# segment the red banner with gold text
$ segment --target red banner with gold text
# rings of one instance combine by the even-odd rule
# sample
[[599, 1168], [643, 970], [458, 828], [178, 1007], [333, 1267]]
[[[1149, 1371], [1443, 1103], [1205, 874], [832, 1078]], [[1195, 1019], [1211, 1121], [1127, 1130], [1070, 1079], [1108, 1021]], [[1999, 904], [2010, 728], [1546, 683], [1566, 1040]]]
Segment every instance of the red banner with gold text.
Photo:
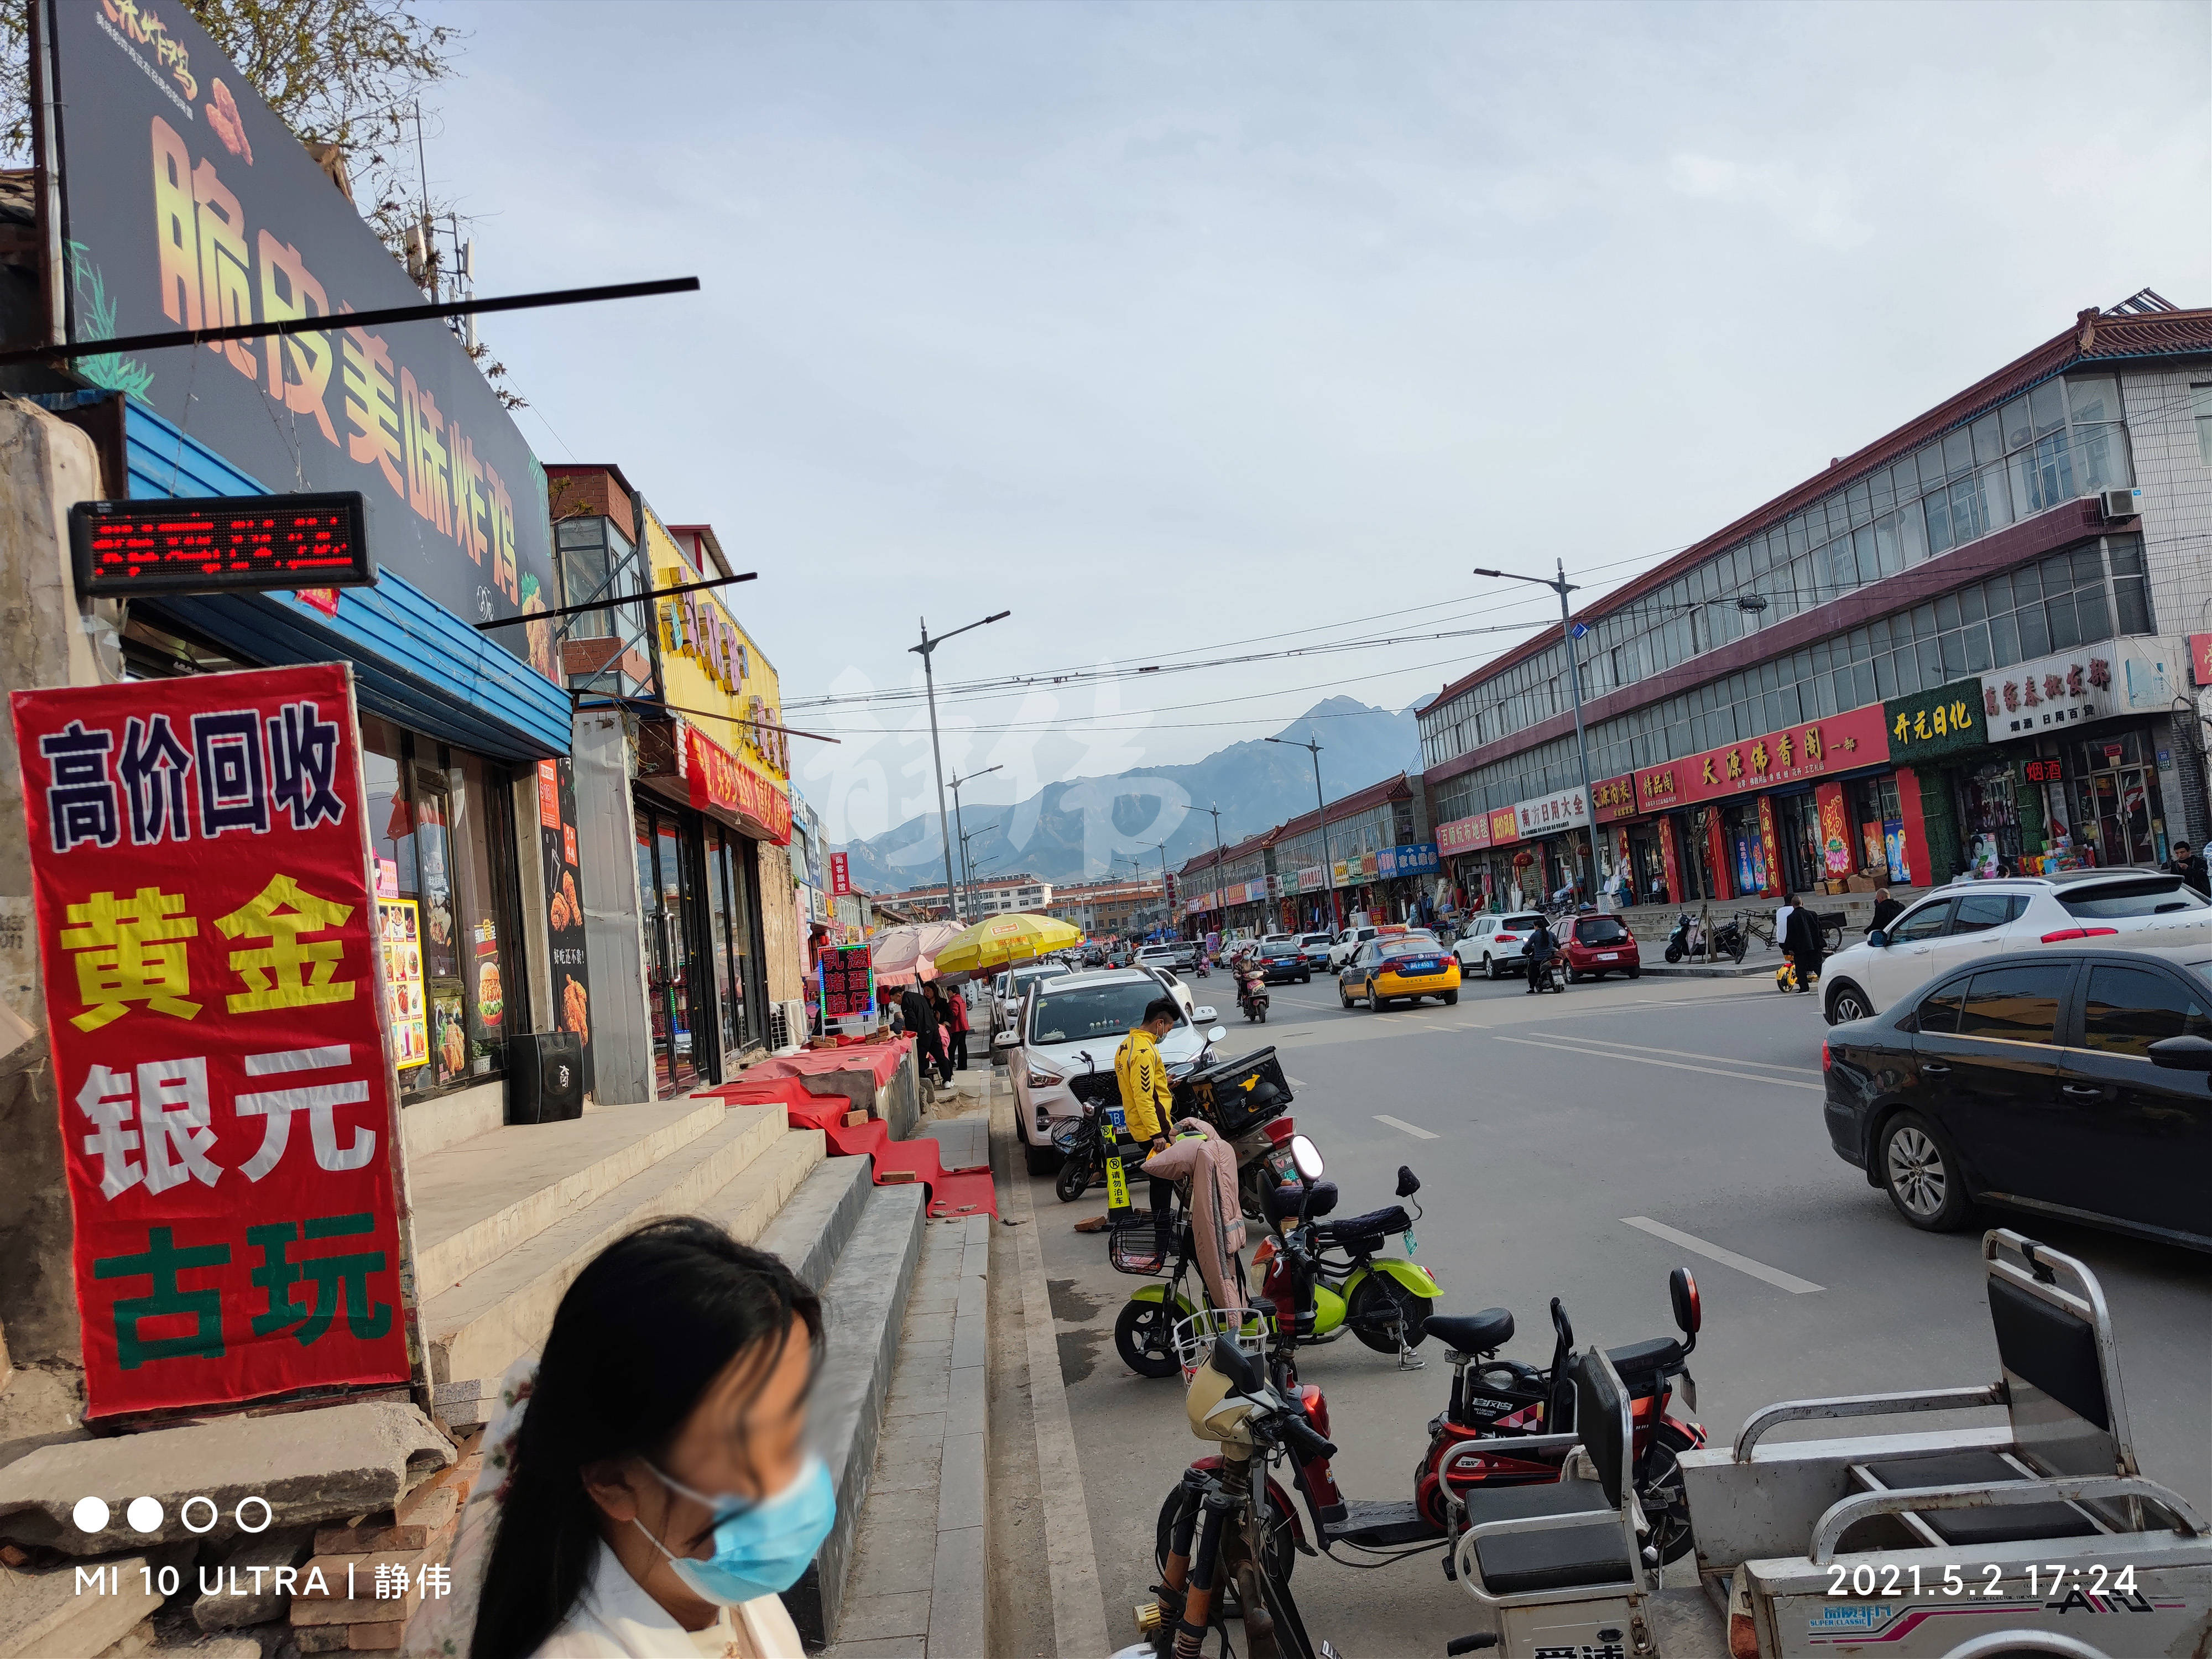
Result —
[[251, 1400], [303, 1389], [406, 1382], [410, 1370], [394, 1153], [397, 1127], [349, 670], [318, 665], [11, 694], [23, 779], [40, 956], [74, 1227], [74, 1261], [91, 1417]]

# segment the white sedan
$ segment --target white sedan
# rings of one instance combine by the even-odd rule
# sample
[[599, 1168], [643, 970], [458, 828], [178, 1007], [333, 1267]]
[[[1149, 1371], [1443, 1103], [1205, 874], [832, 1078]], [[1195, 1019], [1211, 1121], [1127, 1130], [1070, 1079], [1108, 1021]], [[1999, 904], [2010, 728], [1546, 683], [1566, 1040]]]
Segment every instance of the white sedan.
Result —
[[1880, 1013], [1923, 983], [1979, 957], [2057, 945], [2155, 950], [2212, 945], [2212, 903], [2174, 875], [2149, 869], [2118, 868], [1963, 882], [1932, 893], [1894, 918], [1890, 927], [1826, 958], [1821, 972], [1824, 1013], [1831, 1025]]

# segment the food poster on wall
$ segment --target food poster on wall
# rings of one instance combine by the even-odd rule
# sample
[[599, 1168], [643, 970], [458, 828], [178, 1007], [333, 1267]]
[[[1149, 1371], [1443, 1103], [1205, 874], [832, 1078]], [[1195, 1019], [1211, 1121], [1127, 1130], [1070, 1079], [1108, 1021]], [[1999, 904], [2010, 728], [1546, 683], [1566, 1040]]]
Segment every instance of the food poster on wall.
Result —
[[548, 896], [548, 922], [555, 1009], [560, 1030], [576, 1034], [580, 1049], [584, 1092], [590, 1097], [593, 1089], [591, 1008], [580, 872], [577, 857], [575, 793], [572, 762], [566, 757], [538, 763], [538, 820], [545, 893]]
[[420, 765], [416, 766], [413, 816], [421, 914], [420, 952], [429, 1013], [433, 1085], [441, 1086], [470, 1075], [471, 1060], [461, 949], [457, 937], [447, 802], [441, 775]]
[[393, 1053], [396, 1068], [404, 1073], [428, 1064], [429, 1057], [428, 1015], [420, 942], [419, 906], [416, 901], [380, 898], [378, 906], [380, 932], [384, 945], [384, 975], [392, 1012]]

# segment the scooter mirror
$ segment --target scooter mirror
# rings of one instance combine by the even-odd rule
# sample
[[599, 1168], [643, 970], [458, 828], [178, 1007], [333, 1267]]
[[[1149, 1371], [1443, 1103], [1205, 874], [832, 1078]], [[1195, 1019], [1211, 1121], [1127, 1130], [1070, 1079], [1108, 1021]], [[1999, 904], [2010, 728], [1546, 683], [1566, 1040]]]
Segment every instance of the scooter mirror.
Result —
[[1228, 1034], [1225, 1027], [1216, 1024], [1207, 1033], [1207, 1041], [1211, 1043], [1217, 1043], [1224, 1041]]
[[1669, 1286], [1674, 1319], [1679, 1328], [1686, 1334], [1695, 1336], [1701, 1328], [1701, 1304], [1694, 1277], [1687, 1268], [1677, 1267], [1670, 1273]]
[[1315, 1143], [1304, 1134], [1294, 1134], [1290, 1142], [1293, 1163], [1303, 1178], [1310, 1182], [1318, 1178], [1325, 1172], [1325, 1163]]
[[1401, 1198], [1409, 1197], [1418, 1193], [1421, 1184], [1409, 1166], [1401, 1165], [1398, 1172], [1395, 1195]]

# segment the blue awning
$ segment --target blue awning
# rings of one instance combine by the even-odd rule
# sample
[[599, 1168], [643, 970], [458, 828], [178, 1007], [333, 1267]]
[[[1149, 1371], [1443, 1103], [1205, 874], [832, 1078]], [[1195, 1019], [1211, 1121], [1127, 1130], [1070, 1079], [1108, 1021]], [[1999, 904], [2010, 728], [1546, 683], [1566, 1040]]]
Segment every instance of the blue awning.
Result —
[[[270, 665], [344, 660], [353, 665], [361, 708], [422, 732], [497, 758], [520, 762], [567, 755], [571, 743], [571, 705], [568, 693], [396, 574], [386, 570], [373, 588], [341, 588], [335, 617], [302, 603], [287, 591], [199, 596], [168, 595], [146, 600], [245, 659]], [[124, 426], [130, 495], [134, 500], [264, 495], [263, 485], [145, 406], [126, 398]], [[87, 400], [115, 394], [77, 393]]]

